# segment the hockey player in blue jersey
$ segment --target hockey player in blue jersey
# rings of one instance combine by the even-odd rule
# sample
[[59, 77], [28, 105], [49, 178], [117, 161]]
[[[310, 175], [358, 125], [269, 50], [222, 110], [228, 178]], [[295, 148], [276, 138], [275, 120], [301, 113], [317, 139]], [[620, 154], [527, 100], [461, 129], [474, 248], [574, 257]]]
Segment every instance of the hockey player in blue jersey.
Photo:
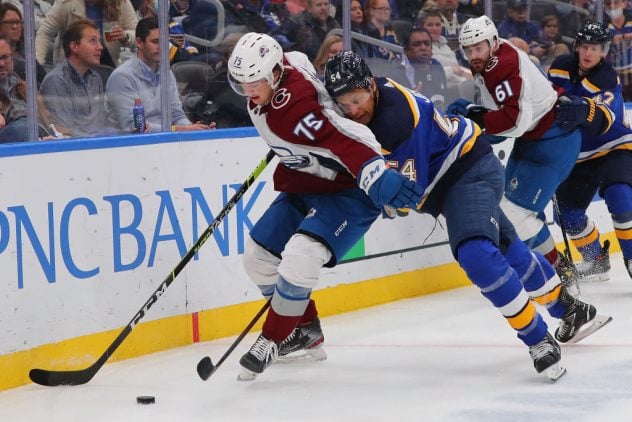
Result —
[[[565, 229], [584, 259], [583, 265], [579, 267], [580, 274], [590, 278], [607, 279], [607, 273], [610, 268], [607, 239], [601, 247], [599, 232], [594, 223], [585, 213], [596, 191], [603, 197], [611, 215], [616, 235], [622, 250], [626, 268], [632, 278], [632, 130], [626, 125], [621, 83], [613, 67], [605, 61], [612, 35], [604, 25], [588, 21], [577, 34], [573, 54], [558, 57], [553, 63], [548, 74], [548, 78], [568, 96], [558, 110], [558, 119], [563, 125], [572, 126], [577, 124], [582, 127], [582, 143], [577, 163], [567, 180], [560, 185], [556, 194]], [[606, 103], [608, 108], [607, 112], [592, 105], [593, 101]]]
[[326, 65], [325, 80], [327, 89], [347, 117], [368, 126], [381, 144], [389, 165], [414, 179], [424, 193], [418, 211], [445, 216], [452, 253], [470, 279], [503, 315], [528, 347], [537, 372], [545, 372], [554, 381], [566, 372], [560, 362], [561, 356], [559, 344], [547, 331], [547, 325], [532, 302], [542, 304], [554, 318], [560, 318], [560, 326], [554, 334], [559, 342], [574, 342], [593, 332], [602, 325], [591, 323], [597, 320], [595, 307], [577, 300], [569, 294], [552, 267], [541, 254], [531, 252], [520, 239], [499, 206], [504, 186], [504, 172], [488, 141], [474, 122], [461, 116], [443, 116], [426, 97], [415, 93], [387, 78], [374, 77], [363, 59], [351, 51], [345, 51], [332, 58]]

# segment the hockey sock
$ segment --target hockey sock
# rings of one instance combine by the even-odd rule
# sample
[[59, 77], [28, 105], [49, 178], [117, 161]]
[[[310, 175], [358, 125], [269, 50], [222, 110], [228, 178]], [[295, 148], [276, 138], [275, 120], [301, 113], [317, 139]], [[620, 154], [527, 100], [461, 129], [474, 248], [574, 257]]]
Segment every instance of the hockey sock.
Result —
[[271, 300], [271, 306], [263, 326], [262, 334], [268, 339], [279, 343], [289, 336], [294, 329], [298, 324], [305, 312], [310, 300], [311, 289], [294, 285], [287, 281], [283, 277], [279, 277], [274, 293]]
[[534, 251], [540, 252], [541, 254], [546, 256], [555, 250], [555, 243], [546, 224], [544, 224], [537, 234], [531, 238], [523, 240], [525, 244], [527, 244], [530, 249]]
[[558, 251], [555, 247], [554, 249], [544, 255], [545, 259], [553, 266], [555, 267], [558, 263], [559, 257], [559, 253]]
[[518, 334], [519, 338], [528, 346], [534, 345], [546, 335], [547, 326], [524, 290], [517, 273], [510, 265], [491, 240], [484, 238], [473, 238], [460, 244], [457, 251], [458, 261], [472, 282], [479, 287], [482, 293], [501, 313]]
[[615, 184], [607, 187], [604, 191], [604, 198], [611, 215], [616, 236], [621, 248], [624, 259], [632, 259], [632, 186], [625, 184]]
[[520, 280], [529, 296], [537, 303], [545, 307], [551, 316], [558, 318], [562, 316], [564, 312], [563, 306], [558, 300], [561, 287], [561, 282], [554, 269], [545, 257], [537, 252], [530, 252], [522, 241], [515, 241], [509, 247], [505, 255], [508, 262], [517, 273]]
[[592, 220], [588, 218], [583, 209], [579, 208], [561, 208], [560, 211], [563, 215], [564, 223], [564, 228], [568, 234], [574, 245], [580, 253], [585, 261], [593, 261], [601, 252], [601, 247], [599, 233]]
[[318, 316], [318, 312], [316, 308], [315, 301], [312, 299], [310, 299], [306, 309], [303, 315], [300, 320], [299, 325], [304, 324], [311, 322], [317, 318]]

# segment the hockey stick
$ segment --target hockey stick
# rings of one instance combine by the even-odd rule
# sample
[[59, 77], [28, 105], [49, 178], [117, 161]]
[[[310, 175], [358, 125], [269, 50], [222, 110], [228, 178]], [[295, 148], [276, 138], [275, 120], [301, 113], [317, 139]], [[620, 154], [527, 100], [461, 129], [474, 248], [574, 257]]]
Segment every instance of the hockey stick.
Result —
[[197, 370], [198, 374], [202, 380], [207, 380], [222, 364], [239, 344], [270, 306], [270, 300], [267, 300], [263, 307], [258, 312], [242, 332], [219, 360], [216, 365], [213, 364], [211, 358], [208, 356], [203, 357], [199, 362], [197, 366]]
[[80, 385], [89, 382], [121, 344], [140, 321], [163, 294], [173, 281], [208, 239], [223, 220], [267, 166], [274, 156], [274, 152], [270, 150], [265, 157], [252, 172], [216, 217], [214, 221], [209, 225], [194, 244], [145, 303], [94, 364], [86, 368], [78, 370], [60, 371], [40, 369], [31, 369], [29, 376], [34, 383], [46, 386], [71, 385]]
[[[558, 219], [564, 242], [565, 246], [564, 254], [572, 267], [574, 273], [578, 275], [578, 272], [574, 262], [573, 261], [570, 248], [570, 245], [564, 225], [561, 212], [558, 203], [555, 193], [551, 199], [552, 201], [554, 210]], [[574, 283], [578, 294], [581, 295], [579, 284], [576, 279]]]

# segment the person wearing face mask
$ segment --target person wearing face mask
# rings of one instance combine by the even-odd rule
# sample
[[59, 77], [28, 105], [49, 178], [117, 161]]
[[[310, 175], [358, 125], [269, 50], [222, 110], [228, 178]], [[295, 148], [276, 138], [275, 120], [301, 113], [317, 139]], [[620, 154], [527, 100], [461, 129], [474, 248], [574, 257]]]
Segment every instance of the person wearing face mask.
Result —
[[608, 17], [607, 22], [607, 27], [613, 33], [613, 38], [608, 58], [621, 80], [622, 86], [622, 94], [625, 102], [632, 100], [632, 10], [627, 8], [627, 4], [625, 0], [606, 0], [604, 3], [605, 13]]

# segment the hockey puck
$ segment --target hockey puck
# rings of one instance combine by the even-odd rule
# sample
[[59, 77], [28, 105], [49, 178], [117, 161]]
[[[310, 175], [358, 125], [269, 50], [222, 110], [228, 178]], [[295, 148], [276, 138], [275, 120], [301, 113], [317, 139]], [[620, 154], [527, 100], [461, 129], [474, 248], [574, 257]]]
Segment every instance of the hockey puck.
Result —
[[154, 404], [155, 402], [155, 397], [153, 396], [137, 396], [136, 400], [138, 404], [144, 404], [142, 405], [150, 404]]

